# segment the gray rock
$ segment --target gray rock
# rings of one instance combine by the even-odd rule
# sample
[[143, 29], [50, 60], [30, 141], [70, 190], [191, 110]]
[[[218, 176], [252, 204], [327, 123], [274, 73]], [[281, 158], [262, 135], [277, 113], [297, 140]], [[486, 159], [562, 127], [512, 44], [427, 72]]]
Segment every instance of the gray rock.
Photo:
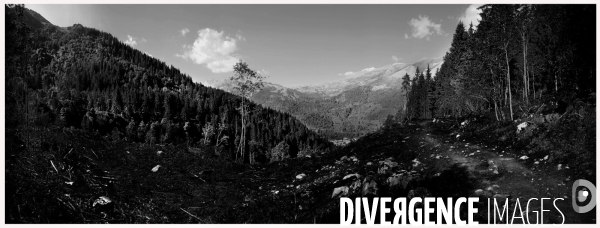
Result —
[[360, 177], [360, 175], [358, 174], [348, 174], [350, 175], [346, 175], [343, 179], [344, 180], [351, 179], [349, 180], [355, 179], [359, 179]]
[[407, 196], [408, 200], [409, 200], [416, 197], [429, 197], [431, 196], [431, 192], [427, 189], [423, 187], [418, 187], [414, 189], [409, 191]]
[[379, 192], [378, 186], [376, 180], [374, 176], [370, 175], [363, 180], [362, 185], [362, 196], [377, 196]]
[[332, 198], [346, 196], [348, 195], [349, 188], [346, 186], [340, 186], [342, 187], [335, 188], [332, 194]]

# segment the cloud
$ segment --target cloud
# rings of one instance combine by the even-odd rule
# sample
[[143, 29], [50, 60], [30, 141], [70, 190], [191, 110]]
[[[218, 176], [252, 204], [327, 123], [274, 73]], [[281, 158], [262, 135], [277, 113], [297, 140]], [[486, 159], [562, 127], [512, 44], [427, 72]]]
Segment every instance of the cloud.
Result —
[[188, 28], [182, 28], [184, 29], [180, 30], [181, 35], [184, 36], [190, 31]]
[[398, 58], [397, 56], [393, 55], [392, 58], [393, 61], [396, 62], [397, 62], [403, 58]]
[[348, 76], [354, 74], [354, 72], [350, 71], [347, 72], [338, 74], [339, 75]]
[[411, 19], [408, 23], [412, 28], [412, 32], [411, 36], [415, 38], [424, 39], [429, 40], [430, 36], [437, 34], [443, 36], [444, 32], [441, 28], [441, 24], [437, 24], [430, 20], [428, 16], [425, 16], [419, 15], [419, 19], [414, 19], [416, 18]]
[[124, 43], [132, 47], [135, 47], [137, 44], [137, 38], [133, 37], [129, 35], [126, 36], [128, 37], [126, 41], [124, 41]]
[[406, 32], [404, 35], [405, 39], [410, 39], [410, 38]]
[[361, 71], [364, 71], [369, 72], [375, 70], [375, 67], [368, 67], [370, 68], [366, 68]]
[[479, 23], [479, 20], [481, 20], [481, 15], [480, 17], [481, 10], [476, 9], [482, 5], [480, 4], [473, 4], [468, 7], [463, 15], [458, 18], [459, 21], [462, 21], [465, 26], [465, 29], [468, 29], [470, 24], [472, 23], [474, 27], [475, 29]]
[[367, 72], [368, 72], [372, 71], [376, 69], [375, 67], [371, 67], [363, 69], [361, 71], [355, 72], [350, 71], [343, 73], [337, 74], [341, 76], [347, 76], [345, 77], [351, 76], [362, 71]]
[[239, 58], [236, 52], [238, 49], [237, 42], [243, 39], [239, 38], [234, 38], [224, 35], [224, 31], [220, 32], [209, 28], [206, 28], [198, 31], [198, 38], [190, 45], [184, 45], [184, 50], [182, 54], [176, 54], [176, 56], [193, 62], [199, 65], [204, 65], [214, 73], [221, 73], [230, 72], [233, 70], [233, 66], [237, 62]]
[[143, 37], [142, 38], [141, 42], [145, 42], [144, 43], [148, 41]]
[[269, 71], [265, 69], [260, 69], [262, 70], [258, 70], [257, 73], [263, 76], [268, 76], [270, 75], [270, 71]]

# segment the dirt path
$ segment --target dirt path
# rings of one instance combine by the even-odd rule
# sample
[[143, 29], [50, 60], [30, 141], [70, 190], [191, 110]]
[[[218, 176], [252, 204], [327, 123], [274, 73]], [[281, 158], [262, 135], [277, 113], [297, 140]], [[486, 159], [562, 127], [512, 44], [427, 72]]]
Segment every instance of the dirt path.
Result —
[[[553, 198], [545, 202], [552, 204], [554, 198], [565, 198], [556, 202], [557, 206], [564, 215], [566, 223], [595, 223], [595, 210], [585, 214], [575, 213], [571, 205], [571, 186], [574, 180], [568, 175], [568, 170], [563, 167], [559, 171], [557, 166], [543, 159], [531, 167], [526, 166], [525, 159], [521, 159], [511, 148], [503, 148], [473, 143], [461, 138], [460, 133], [445, 135], [439, 133], [435, 134], [432, 128], [434, 123], [425, 120], [418, 125], [413, 135], [404, 140], [408, 141], [413, 140], [412, 145], [419, 144], [418, 149], [422, 151], [418, 157], [419, 161], [438, 173], [457, 165], [465, 167], [469, 174], [476, 182], [475, 189], [472, 190], [473, 195], [480, 195], [502, 199], [508, 198], [511, 205], [509, 209], [512, 216], [514, 202], [518, 199], [524, 211], [527, 201], [532, 198]], [[544, 213], [544, 224], [561, 223], [563, 219], [558, 211], [552, 205], [545, 205], [544, 209], [554, 209]], [[540, 203], [530, 205], [530, 222], [535, 224], [535, 210], [540, 211]], [[522, 223], [520, 219], [516, 219], [514, 223]]]

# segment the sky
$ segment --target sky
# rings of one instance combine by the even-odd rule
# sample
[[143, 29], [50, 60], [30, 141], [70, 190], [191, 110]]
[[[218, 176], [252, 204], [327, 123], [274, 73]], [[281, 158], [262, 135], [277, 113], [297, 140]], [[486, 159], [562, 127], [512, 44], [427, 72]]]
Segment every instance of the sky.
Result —
[[248, 63], [249, 67], [267, 77], [266, 81], [288, 86], [296, 86], [340, 80], [353, 72], [386, 66], [397, 62], [412, 63], [423, 58], [443, 57], [450, 47], [454, 31], [459, 20], [477, 25], [477, 5], [261, 5], [41, 5], [26, 4], [27, 8], [33, 9], [55, 25], [66, 27], [77, 23], [107, 32], [133, 47], [178, 68], [197, 82], [208, 84], [227, 79], [233, 74], [233, 65], [240, 59]]

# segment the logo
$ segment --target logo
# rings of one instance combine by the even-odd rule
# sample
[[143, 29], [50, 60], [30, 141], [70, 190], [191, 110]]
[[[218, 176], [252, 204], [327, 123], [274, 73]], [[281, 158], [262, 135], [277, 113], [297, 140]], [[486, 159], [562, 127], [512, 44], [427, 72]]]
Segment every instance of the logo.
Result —
[[[574, 182], [572, 188], [572, 205], [574, 210], [578, 213], [585, 213], [591, 211], [596, 205], [596, 189], [594, 185], [589, 181], [583, 179], [579, 179]], [[584, 203], [587, 202], [587, 205], [578, 205]]]

